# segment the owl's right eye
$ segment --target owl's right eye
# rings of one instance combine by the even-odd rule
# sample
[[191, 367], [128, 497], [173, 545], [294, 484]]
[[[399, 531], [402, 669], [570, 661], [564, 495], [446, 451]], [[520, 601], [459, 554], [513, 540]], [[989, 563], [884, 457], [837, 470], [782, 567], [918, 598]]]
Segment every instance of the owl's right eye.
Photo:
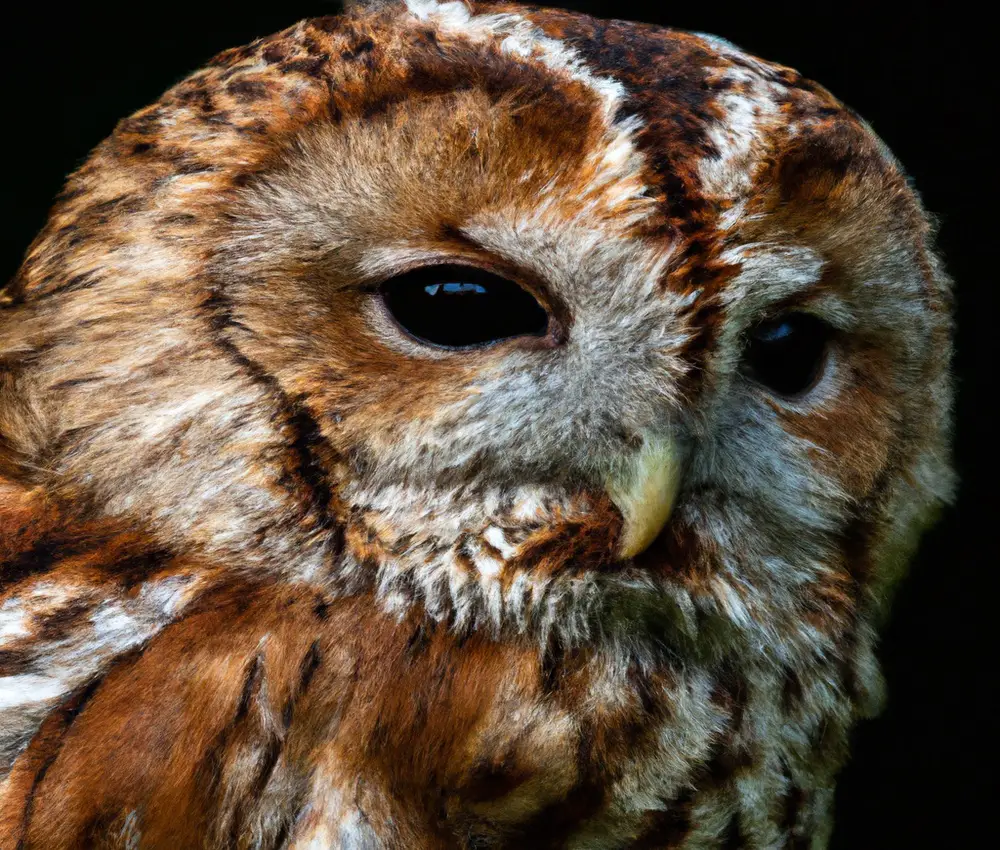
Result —
[[418, 340], [435, 347], [461, 349], [481, 347], [507, 339], [524, 336], [546, 336], [549, 325], [549, 315], [533, 296], [514, 282], [473, 267], [440, 265], [419, 269], [388, 280], [378, 289], [388, 311], [402, 329]]

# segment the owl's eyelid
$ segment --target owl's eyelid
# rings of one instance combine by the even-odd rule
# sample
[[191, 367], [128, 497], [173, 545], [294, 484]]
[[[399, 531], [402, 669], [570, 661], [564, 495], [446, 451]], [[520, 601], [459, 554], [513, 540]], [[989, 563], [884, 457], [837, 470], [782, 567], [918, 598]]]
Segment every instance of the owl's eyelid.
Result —
[[805, 289], [799, 292], [756, 305], [745, 325], [745, 330], [748, 331], [759, 325], [774, 322], [793, 314], [804, 314], [821, 321], [837, 332], [851, 332], [857, 321], [857, 315], [849, 300], [841, 293], [829, 290]]
[[535, 299], [538, 303], [550, 316], [554, 315], [546, 287], [540, 292], [534, 281], [526, 281], [523, 275], [511, 270], [505, 264], [501, 267], [496, 264], [472, 260], [467, 257], [456, 258], [442, 255], [429, 262], [416, 261], [401, 266], [396, 269], [365, 281], [358, 286], [362, 291], [375, 293], [390, 280], [406, 275], [426, 272], [430, 275], [436, 269], [453, 269], [457, 275], [464, 269], [470, 270], [474, 273], [485, 274], [515, 285]]
[[442, 240], [444, 244], [383, 246], [367, 250], [357, 269], [359, 281], [356, 287], [362, 291], [373, 292], [391, 278], [422, 269], [440, 266], [462, 266], [480, 270], [516, 284], [527, 292], [552, 316], [556, 317], [562, 327], [568, 328], [571, 322], [569, 312], [549, 282], [530, 271], [501, 257], [455, 228], [449, 228]]
[[745, 334], [752, 334], [756, 329], [771, 327], [790, 323], [795, 317], [805, 317], [823, 324], [831, 330], [835, 330], [834, 326], [828, 321], [822, 313], [809, 309], [809, 305], [793, 304], [776, 311], [770, 312], [765, 316], [754, 321], [745, 329]]

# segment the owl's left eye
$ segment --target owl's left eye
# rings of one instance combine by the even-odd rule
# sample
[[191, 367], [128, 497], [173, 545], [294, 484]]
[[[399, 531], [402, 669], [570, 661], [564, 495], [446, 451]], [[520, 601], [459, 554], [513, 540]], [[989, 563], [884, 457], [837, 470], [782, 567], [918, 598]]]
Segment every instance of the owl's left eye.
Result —
[[473, 267], [455, 266], [433, 266], [406, 273], [382, 283], [379, 291], [387, 309], [400, 327], [419, 340], [436, 347], [463, 349], [483, 346], [506, 339], [524, 336], [543, 336], [548, 332], [549, 316], [534, 297], [516, 283]]
[[804, 313], [794, 312], [760, 323], [750, 331], [744, 355], [744, 371], [754, 380], [781, 396], [794, 397], [804, 394], [817, 383], [822, 372], [832, 332], [831, 327], [817, 317]]

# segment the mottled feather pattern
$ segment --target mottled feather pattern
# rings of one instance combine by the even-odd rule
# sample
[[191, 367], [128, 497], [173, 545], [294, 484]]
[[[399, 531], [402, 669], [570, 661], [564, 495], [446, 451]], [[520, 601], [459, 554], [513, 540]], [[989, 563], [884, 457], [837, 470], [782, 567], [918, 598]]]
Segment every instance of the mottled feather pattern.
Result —
[[[762, 848], [827, 846], [834, 786], [854, 723], [880, 710], [883, 689], [874, 650], [893, 589], [923, 530], [950, 496], [950, 283], [932, 249], [933, 231], [900, 166], [864, 122], [818, 85], [714, 37], [503, 2], [366, 2], [225, 52], [118, 126], [69, 180], [15, 278], [0, 293], [0, 848]], [[430, 348], [399, 331], [374, 292], [385, 279], [441, 261], [470, 265], [516, 281], [551, 314], [560, 334], [459, 352]], [[758, 321], [792, 309], [820, 316], [833, 335], [822, 375], [806, 395], [785, 399], [748, 379], [742, 366], [747, 336]], [[652, 445], [676, 446], [680, 484], [669, 520], [640, 554], [620, 556], [627, 519], [611, 488]]]

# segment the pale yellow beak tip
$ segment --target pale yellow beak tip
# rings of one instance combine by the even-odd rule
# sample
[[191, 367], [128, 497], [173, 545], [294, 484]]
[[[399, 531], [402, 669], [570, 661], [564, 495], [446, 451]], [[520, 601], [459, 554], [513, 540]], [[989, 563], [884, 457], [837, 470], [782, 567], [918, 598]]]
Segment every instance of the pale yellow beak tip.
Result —
[[608, 493], [623, 515], [624, 523], [618, 549], [619, 556], [624, 559], [631, 558], [643, 552], [657, 537], [671, 515], [679, 485], [679, 465], [674, 442], [661, 438], [647, 438], [642, 449], [618, 472], [608, 480]]

